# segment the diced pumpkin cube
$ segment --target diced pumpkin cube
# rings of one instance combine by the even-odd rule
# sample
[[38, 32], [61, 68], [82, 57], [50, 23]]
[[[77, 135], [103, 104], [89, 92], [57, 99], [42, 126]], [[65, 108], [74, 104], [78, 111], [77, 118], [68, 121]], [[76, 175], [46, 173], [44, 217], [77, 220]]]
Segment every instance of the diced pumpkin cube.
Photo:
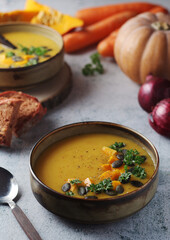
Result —
[[124, 165], [124, 164], [118, 168], [121, 172], [121, 173], [125, 172]]
[[71, 183], [71, 187], [69, 191], [75, 192], [74, 191], [76, 190], [77, 186], [78, 185], [74, 184], [72, 185]]
[[110, 164], [103, 164], [102, 166], [101, 164], [101, 169], [104, 171], [111, 170], [112, 168]]
[[[78, 184], [71, 184], [70, 192], [71, 190], [73, 193], [76, 189]], [[73, 178], [69, 179], [67, 181], [69, 184], [72, 180], [76, 180]]]
[[84, 185], [87, 186], [89, 186], [93, 183], [95, 182], [90, 178], [86, 178], [84, 181]]
[[111, 164], [115, 161], [119, 159], [115, 156], [117, 155], [113, 155], [112, 157], [111, 155], [108, 161], [110, 165]]
[[105, 146], [104, 147], [103, 145], [102, 150], [106, 155], [111, 156], [115, 155], [117, 152], [117, 151]]
[[115, 170], [109, 170], [100, 175], [100, 178], [101, 180], [109, 178], [112, 180], [117, 180], [121, 174], [121, 172], [117, 169]]
[[28, 60], [32, 58], [36, 58], [35, 57], [34, 55], [25, 55], [21, 57], [24, 58], [26, 60]]
[[112, 184], [114, 191], [118, 185], [121, 185], [121, 182], [116, 180], [114, 180], [113, 182], [112, 180]]

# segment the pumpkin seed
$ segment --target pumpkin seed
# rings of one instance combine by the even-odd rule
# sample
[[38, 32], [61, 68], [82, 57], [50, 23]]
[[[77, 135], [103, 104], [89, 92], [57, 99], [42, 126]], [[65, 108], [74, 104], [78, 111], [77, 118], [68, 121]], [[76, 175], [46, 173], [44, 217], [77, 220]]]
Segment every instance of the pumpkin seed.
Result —
[[115, 190], [106, 190], [106, 192], [105, 193], [110, 196], [114, 196], [118, 194], [117, 193]]
[[71, 187], [71, 184], [69, 183], [65, 183], [62, 187], [62, 191], [65, 192], [69, 191]]
[[85, 195], [87, 193], [85, 187], [81, 186], [79, 187], [78, 188], [78, 194], [81, 196]]
[[118, 167], [122, 166], [123, 162], [122, 160], [116, 160], [118, 161], [114, 161], [112, 164], [112, 167], [115, 168], [120, 168]]
[[127, 149], [122, 149], [122, 151], [121, 152], [125, 155], [127, 153]]
[[143, 183], [139, 181], [132, 181], [130, 182], [133, 186], [138, 187], [144, 186], [143, 185]]
[[91, 200], [95, 199], [99, 199], [98, 198], [97, 196], [87, 196], [83, 199], [93, 199]]
[[19, 62], [23, 60], [23, 58], [19, 56], [13, 56], [12, 59], [14, 62]]
[[118, 185], [116, 188], [116, 192], [119, 194], [123, 193], [124, 191], [124, 189], [122, 185]]
[[120, 154], [122, 153], [116, 155], [116, 156], [119, 160], [123, 160], [124, 158], [124, 154]]

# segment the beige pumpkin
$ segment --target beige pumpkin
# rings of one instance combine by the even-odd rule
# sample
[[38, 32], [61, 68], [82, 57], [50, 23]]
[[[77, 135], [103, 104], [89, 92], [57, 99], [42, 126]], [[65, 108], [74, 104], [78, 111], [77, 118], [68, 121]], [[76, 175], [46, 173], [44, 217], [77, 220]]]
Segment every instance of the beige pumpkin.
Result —
[[170, 16], [163, 13], [151, 14], [153, 13], [143, 13], [127, 21], [121, 28], [117, 37], [114, 50], [115, 58], [122, 71], [134, 81], [140, 84], [144, 83], [147, 75], [151, 73], [156, 76], [166, 78], [170, 81]]

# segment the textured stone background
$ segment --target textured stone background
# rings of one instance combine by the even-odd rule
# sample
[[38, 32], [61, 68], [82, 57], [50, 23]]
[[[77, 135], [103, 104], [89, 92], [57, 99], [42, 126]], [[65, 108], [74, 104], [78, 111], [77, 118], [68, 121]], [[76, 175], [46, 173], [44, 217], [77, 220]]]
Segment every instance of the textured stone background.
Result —
[[[105, 74], [93, 77], [84, 77], [81, 72], [82, 67], [89, 61], [89, 57], [95, 50], [95, 48], [91, 48], [84, 51], [70, 55], [66, 55], [65, 59], [71, 67], [73, 75], [73, 87], [71, 92], [65, 101], [61, 104], [48, 112], [44, 119], [30, 132], [26, 134], [20, 139], [15, 139], [10, 149], [0, 148], [0, 166], [7, 168], [15, 175], [19, 184], [20, 192], [20, 197], [17, 203], [22, 208], [44, 240], [108, 240], [112, 239], [119, 240], [141, 240], [145, 239], [150, 240], [170, 240], [170, 140], [157, 134], [148, 124], [147, 115], [139, 106], [137, 99], [137, 95], [139, 87], [124, 75], [114, 61], [107, 59], [102, 60], [105, 70]], [[92, 120], [109, 121], [125, 125], [134, 129], [140, 132], [150, 139], [156, 147], [160, 156], [160, 176], [158, 190], [154, 198], [144, 209], [130, 217], [115, 223], [111, 223], [103, 225], [88, 225], [76, 224], [55, 216], [42, 207], [33, 196], [31, 191], [29, 179], [29, 157], [31, 149], [37, 140], [43, 135], [52, 130], [65, 124], [88, 120]], [[3, 206], [0, 206], [0, 240], [26, 240], [27, 238], [19, 226], [12, 214], [8, 206]], [[79, 9], [85, 7], [114, 3], [124, 1], [104, 0], [62, 0], [64, 1], [56, 0], [38, 0], [42, 3], [47, 4], [65, 13], [73, 15]], [[18, 9], [23, 9], [25, 0], [0, 0], [0, 11], [6, 11]], [[162, 0], [161, 4], [170, 8], [170, 0]], [[160, 4], [159, 0], [151, 1]]]

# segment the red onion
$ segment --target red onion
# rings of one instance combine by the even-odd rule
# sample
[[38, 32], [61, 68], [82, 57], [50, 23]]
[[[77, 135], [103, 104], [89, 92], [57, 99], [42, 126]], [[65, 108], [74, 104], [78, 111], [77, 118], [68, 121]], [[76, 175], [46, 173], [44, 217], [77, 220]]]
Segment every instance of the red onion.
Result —
[[138, 100], [140, 105], [145, 111], [150, 112], [151, 112], [154, 106], [160, 101], [166, 98], [170, 98], [170, 81], [162, 78], [155, 77], [151, 75], [148, 75], [146, 79], [146, 82], [140, 87], [138, 95]]
[[155, 106], [152, 112], [149, 116], [149, 122], [151, 126], [154, 130], [162, 135], [170, 137], [170, 98], [160, 101], [156, 106]]

